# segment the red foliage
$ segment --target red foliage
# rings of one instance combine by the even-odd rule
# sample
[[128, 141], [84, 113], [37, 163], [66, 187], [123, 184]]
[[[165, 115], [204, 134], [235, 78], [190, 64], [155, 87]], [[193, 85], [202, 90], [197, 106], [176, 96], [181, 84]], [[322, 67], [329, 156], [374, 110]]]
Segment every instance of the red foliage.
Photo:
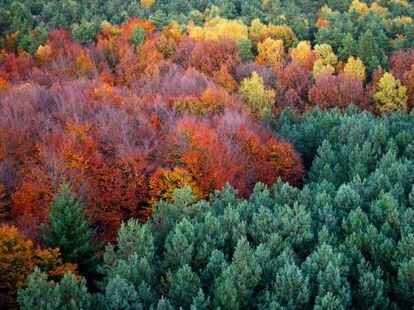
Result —
[[[274, 88], [286, 104], [296, 104], [301, 111], [311, 82], [309, 70], [298, 64], [291, 64], [278, 74], [267, 66], [255, 64], [240, 64], [235, 43], [231, 41], [195, 41], [182, 35], [173, 25], [156, 34], [152, 23], [137, 19], [132, 19], [118, 27], [105, 24], [96, 43], [87, 48], [74, 43], [69, 32], [61, 30], [51, 31], [46, 45], [32, 55], [23, 52], [17, 55], [10, 51], [0, 51], [0, 215], [20, 228], [34, 239], [41, 223], [48, 220], [48, 210], [53, 196], [62, 181], [69, 181], [75, 193], [83, 203], [102, 240], [113, 240], [121, 222], [133, 216], [144, 222], [151, 213], [151, 204], [155, 201], [150, 193], [157, 193], [157, 197], [170, 197], [175, 185], [189, 181], [199, 197], [208, 198], [209, 193], [229, 183], [239, 190], [240, 195], [247, 197], [256, 182], [261, 181], [271, 186], [279, 177], [295, 185], [300, 184], [304, 171], [299, 157], [289, 143], [277, 139], [257, 122], [235, 93], [241, 80], [256, 71], [263, 77], [266, 88]], [[146, 41], [135, 50], [131, 44], [130, 36], [138, 23], [147, 33]]]
[[226, 65], [230, 71], [234, 68], [239, 59], [237, 52], [237, 48], [234, 41], [226, 40], [222, 40], [218, 42], [206, 40], [201, 40], [196, 43], [189, 59], [189, 65], [202, 72], [211, 75], [220, 69], [222, 65]]
[[388, 60], [389, 70], [395, 78], [400, 79], [400, 81], [403, 77], [405, 72], [409, 71], [411, 68], [412, 64], [414, 64], [414, 48], [411, 48], [406, 51], [398, 51], [394, 52], [392, 56]]
[[292, 107], [296, 110], [303, 112], [306, 104], [308, 93], [313, 83], [311, 72], [306, 69], [304, 65], [298, 62], [293, 62], [288, 65], [279, 73], [276, 86], [278, 96], [277, 107], [280, 111], [281, 110], [288, 106]]
[[326, 74], [320, 76], [310, 90], [309, 97], [310, 102], [324, 109], [335, 108], [343, 109], [352, 104], [364, 108], [367, 102], [364, 94], [363, 81], [344, 73], [341, 73], [337, 76]]

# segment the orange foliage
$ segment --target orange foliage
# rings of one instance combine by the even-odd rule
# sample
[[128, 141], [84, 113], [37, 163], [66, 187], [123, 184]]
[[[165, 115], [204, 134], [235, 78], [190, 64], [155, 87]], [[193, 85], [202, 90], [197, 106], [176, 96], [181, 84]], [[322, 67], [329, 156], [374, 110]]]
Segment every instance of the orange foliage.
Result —
[[98, 229], [100, 236], [103, 240], [113, 240], [122, 222], [132, 217], [137, 218], [143, 223], [151, 213], [151, 209], [146, 205], [149, 199], [146, 172], [147, 163], [139, 155], [134, 158], [122, 159], [115, 160], [111, 162], [96, 161], [91, 168], [90, 175], [87, 179], [88, 183], [87, 201], [88, 211]]
[[238, 85], [234, 78], [229, 71], [228, 67], [226, 65], [222, 65], [219, 70], [214, 72], [213, 75], [218, 85], [220, 85], [225, 88], [232, 92], [236, 90]]
[[38, 249], [34, 249], [33, 242], [26, 239], [18, 229], [12, 226], [1, 225], [0, 230], [0, 300], [8, 306], [11, 307], [15, 306], [15, 295], [18, 288], [26, 285], [28, 276], [33, 272], [37, 265], [42, 271], [47, 273], [52, 279], [59, 280], [69, 271], [76, 274], [76, 265], [68, 263], [63, 263], [58, 249], [50, 249], [46, 250]]
[[315, 27], [324, 28], [329, 28], [329, 24], [330, 25], [328, 20], [322, 18], [318, 18], [318, 19], [315, 24], [317, 26]]
[[234, 41], [228, 40], [222, 40], [218, 42], [205, 40], [199, 40], [196, 44], [189, 59], [189, 64], [198, 70], [204, 73], [208, 74], [212, 74], [217, 71], [219, 71], [222, 65], [226, 65], [228, 69], [232, 69], [239, 60], [237, 52], [237, 48]]
[[14, 219], [14, 222], [18, 227], [26, 229], [29, 236], [35, 238], [41, 223], [47, 221], [48, 213], [48, 208], [52, 200], [53, 187], [50, 179], [46, 171], [42, 168], [38, 166], [34, 166], [30, 170], [26, 172], [24, 179], [12, 196], [13, 205], [12, 206], [11, 213]]
[[[263, 181], [269, 186], [279, 178], [298, 185], [303, 175], [303, 168], [299, 158], [290, 145], [275, 138], [258, 124], [237, 94], [238, 83], [255, 71], [263, 77], [266, 88], [273, 87], [285, 102], [297, 98], [304, 100], [307, 96], [314, 57], [312, 50], [305, 44], [291, 52], [293, 63], [276, 75], [274, 68], [256, 63], [241, 64], [236, 43], [230, 40], [211, 41], [190, 39], [175, 21], [158, 32], [151, 22], [133, 18], [117, 27], [104, 22], [96, 43], [87, 48], [74, 43], [69, 32], [62, 30], [49, 31], [47, 42], [33, 55], [13, 50], [13, 35], [0, 55], [0, 217], [11, 222], [35, 240], [40, 224], [49, 220], [47, 216], [53, 193], [63, 180], [70, 182], [75, 193], [82, 201], [101, 239], [105, 241], [113, 240], [121, 222], [135, 216], [143, 223], [151, 212], [151, 204], [161, 198], [170, 200], [175, 188], [188, 184], [194, 191], [196, 198], [207, 198], [209, 193], [224, 186], [228, 182], [244, 196], [248, 195], [256, 182]], [[266, 34], [273, 39], [279, 39], [280, 64], [285, 66], [285, 51], [297, 38], [288, 26], [271, 26]], [[57, 251], [38, 251], [33, 254], [39, 264], [52, 266], [48, 272], [54, 277], [59, 275], [61, 263]], [[139, 24], [146, 33], [145, 42], [135, 45], [131, 37]]]

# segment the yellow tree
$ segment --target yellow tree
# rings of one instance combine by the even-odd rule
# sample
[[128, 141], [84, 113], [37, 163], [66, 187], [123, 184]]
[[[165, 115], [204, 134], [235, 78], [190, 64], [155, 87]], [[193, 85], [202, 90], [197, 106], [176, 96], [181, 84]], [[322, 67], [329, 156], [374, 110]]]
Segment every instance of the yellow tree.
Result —
[[323, 44], [319, 45], [315, 45], [314, 51], [318, 59], [315, 61], [313, 69], [313, 75], [315, 79], [322, 75], [323, 74], [328, 73], [332, 73], [335, 71], [334, 67], [337, 62], [337, 57], [333, 51], [331, 46], [328, 44]]
[[266, 38], [264, 41], [258, 44], [258, 54], [256, 58], [256, 61], [261, 64], [281, 66], [285, 58], [284, 48], [282, 40], [274, 40], [271, 38]]
[[298, 40], [296, 35], [290, 27], [285, 25], [275, 26], [277, 25], [269, 25], [268, 36], [270, 36], [273, 38], [282, 40], [285, 48], [287, 49], [291, 47]]
[[261, 19], [253, 19], [249, 28], [248, 33], [248, 37], [250, 41], [251, 41], [253, 46], [257, 46], [257, 44], [265, 39], [268, 35], [268, 27], [259, 20]]
[[354, 0], [351, 4], [349, 8], [349, 12], [356, 11], [359, 15], [364, 16], [369, 13], [370, 10], [366, 3], [361, 2], [358, 0]]
[[146, 9], [149, 9], [154, 5], [155, 1], [156, 0], [141, 0], [141, 2], [140, 2], [142, 7]]
[[260, 119], [261, 119], [270, 114], [275, 101], [275, 94], [273, 90], [265, 89], [263, 80], [255, 70], [252, 74], [251, 78], [245, 78], [240, 85], [239, 92], [246, 102], [247, 105], [254, 114]]
[[300, 41], [296, 47], [297, 48], [291, 48], [289, 52], [289, 54], [293, 61], [296, 61], [302, 63], [308, 70], [312, 70], [313, 66], [316, 57], [311, 47], [311, 45], [310, 41]]
[[370, 11], [371, 11], [378, 15], [383, 16], [387, 14], [388, 13], [388, 9], [380, 6], [378, 3], [374, 2], [371, 4]]
[[353, 76], [363, 81], [365, 80], [366, 74], [366, 69], [364, 64], [360, 58], [358, 58], [350, 57], [347, 63], [344, 68], [344, 72]]
[[229, 39], [237, 42], [239, 41], [248, 39], [248, 27], [240, 21], [236, 20], [228, 20], [220, 17], [216, 17], [205, 23], [203, 27], [189, 25], [189, 36], [192, 38], [197, 40], [202, 39], [206, 39], [216, 41], [223, 39]]
[[201, 199], [203, 195], [197, 186], [191, 174], [186, 170], [175, 166], [173, 170], [159, 168], [154, 175], [150, 178], [150, 193], [151, 198], [150, 203], [153, 204], [157, 203], [161, 199], [170, 203], [171, 204], [175, 189], [181, 188], [187, 185], [191, 188], [196, 200]]
[[374, 95], [374, 99], [376, 100], [378, 109], [381, 113], [386, 114], [390, 113], [396, 110], [401, 110], [405, 111], [407, 102], [407, 89], [403, 86], [399, 80], [394, 77], [391, 73], [386, 72], [379, 81], [378, 88], [379, 89]]

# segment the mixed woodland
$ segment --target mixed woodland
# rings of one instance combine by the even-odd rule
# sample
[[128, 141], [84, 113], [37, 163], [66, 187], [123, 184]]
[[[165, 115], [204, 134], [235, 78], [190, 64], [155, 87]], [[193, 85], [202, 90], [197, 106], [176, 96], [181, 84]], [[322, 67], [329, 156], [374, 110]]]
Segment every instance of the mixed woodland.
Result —
[[314, 0], [202, 0], [83, 0], [5, 0], [0, 3], [0, 309], [308, 309], [411, 309], [414, 305], [414, 103], [414, 5], [408, 0]]

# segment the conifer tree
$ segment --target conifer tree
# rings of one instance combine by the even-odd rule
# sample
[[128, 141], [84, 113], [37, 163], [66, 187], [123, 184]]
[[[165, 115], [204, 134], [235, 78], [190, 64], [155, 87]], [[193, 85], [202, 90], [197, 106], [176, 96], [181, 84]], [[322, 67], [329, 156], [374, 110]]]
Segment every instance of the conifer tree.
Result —
[[91, 309], [91, 295], [87, 292], [86, 281], [84, 280], [79, 281], [76, 276], [69, 272], [64, 277], [57, 285], [52, 281], [47, 281], [47, 277], [46, 274], [41, 272], [40, 269], [36, 268], [33, 274], [29, 277], [27, 288], [21, 289], [18, 292], [18, 299], [21, 309], [62, 309], [66, 310], [77, 309]]
[[75, 263], [78, 265], [80, 273], [84, 275], [89, 275], [94, 273], [98, 260], [96, 254], [102, 246], [94, 241], [95, 231], [89, 228], [90, 221], [86, 217], [85, 211], [78, 199], [72, 194], [70, 185], [63, 183], [60, 188], [59, 194], [55, 195], [54, 201], [50, 207], [49, 216], [50, 226], [44, 226], [44, 232], [41, 237], [47, 247], [54, 248], [59, 248], [61, 252], [64, 261]]

